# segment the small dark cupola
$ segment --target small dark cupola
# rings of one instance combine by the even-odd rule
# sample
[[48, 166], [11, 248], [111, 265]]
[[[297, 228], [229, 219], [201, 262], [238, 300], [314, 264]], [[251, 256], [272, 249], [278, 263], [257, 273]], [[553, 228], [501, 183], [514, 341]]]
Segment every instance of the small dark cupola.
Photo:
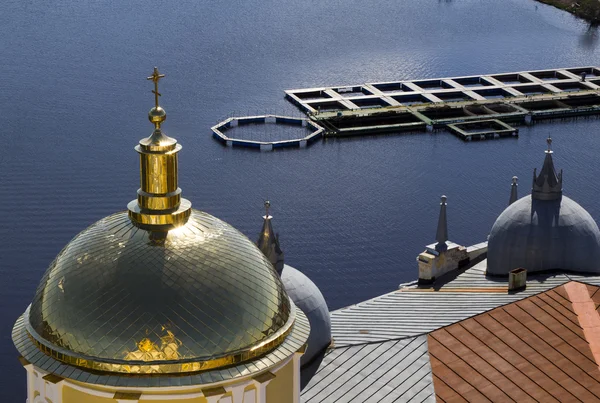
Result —
[[280, 276], [283, 270], [284, 264], [284, 254], [280, 247], [278, 236], [274, 233], [271, 222], [273, 217], [269, 214], [270, 203], [267, 199], [264, 204], [266, 212], [265, 216], [263, 216], [264, 221], [262, 230], [259, 236], [257, 243], [258, 248], [262, 251], [267, 258], [273, 265]]
[[534, 169], [532, 192], [532, 198], [539, 200], [555, 200], [561, 198], [562, 194], [562, 169], [558, 175], [557, 174], [553, 162], [551, 146], [552, 142], [551, 136], [547, 140], [548, 147], [543, 165], [539, 175], [537, 175], [537, 169]]

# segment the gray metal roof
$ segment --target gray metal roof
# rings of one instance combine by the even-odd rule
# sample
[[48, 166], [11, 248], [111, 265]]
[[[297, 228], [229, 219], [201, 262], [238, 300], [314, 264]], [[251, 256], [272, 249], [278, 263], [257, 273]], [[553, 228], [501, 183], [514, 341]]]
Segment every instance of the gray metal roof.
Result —
[[507, 278], [486, 278], [486, 260], [466, 270], [450, 273], [437, 279], [432, 286], [420, 288], [414, 284], [402, 287], [398, 290], [331, 313], [334, 348], [324, 358], [318, 370], [302, 393], [302, 401], [306, 403], [329, 402], [414, 402], [435, 401], [427, 343], [427, 333], [506, 304], [543, 292], [572, 280], [600, 285], [600, 276], [591, 276], [556, 274], [541, 274], [529, 275], [526, 290], [509, 294]]
[[435, 398], [429, 356], [427, 350], [427, 335], [418, 337], [333, 349], [324, 359], [318, 371], [303, 391], [301, 397], [303, 403], [334, 402], [340, 403], [347, 402], [434, 402]]
[[568, 274], [567, 277], [571, 280], [589, 284], [597, 286], [600, 286], [600, 276], [589, 276], [574, 274]]
[[[471, 289], [488, 288], [500, 289], [508, 287], [508, 279], [504, 277], [486, 277], [486, 272], [487, 260], [485, 260], [464, 271], [451, 272], [437, 279], [433, 285], [433, 289], [456, 289], [467, 288]], [[537, 293], [542, 292], [559, 285], [570, 280], [573, 277], [562, 273], [544, 273], [532, 274], [528, 273], [527, 280], [527, 287], [526, 292], [531, 293]]]
[[332, 331], [335, 346], [340, 347], [371, 342], [378, 342], [394, 339], [417, 336], [497, 307], [539, 293], [567, 282], [569, 278], [564, 275], [537, 275], [528, 277], [527, 288], [523, 291], [509, 294], [507, 290], [507, 279], [490, 279], [485, 276], [486, 260], [460, 274], [442, 277], [427, 289], [412, 287], [405, 288], [335, 311], [331, 313]]

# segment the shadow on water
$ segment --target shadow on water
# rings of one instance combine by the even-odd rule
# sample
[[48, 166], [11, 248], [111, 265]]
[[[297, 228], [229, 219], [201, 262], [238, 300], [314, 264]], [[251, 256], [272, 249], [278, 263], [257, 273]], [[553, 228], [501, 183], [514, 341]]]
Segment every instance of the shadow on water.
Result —
[[597, 47], [598, 41], [598, 28], [600, 24], [596, 22], [591, 22], [588, 26], [585, 32], [582, 33], [579, 39], [579, 46], [587, 50], [593, 50]]

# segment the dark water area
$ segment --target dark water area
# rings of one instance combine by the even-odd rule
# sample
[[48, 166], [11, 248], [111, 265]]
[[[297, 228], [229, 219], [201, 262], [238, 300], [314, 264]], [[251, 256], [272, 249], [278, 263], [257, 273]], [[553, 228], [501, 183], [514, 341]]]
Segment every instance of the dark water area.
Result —
[[254, 240], [261, 228], [264, 198], [271, 199], [275, 225], [288, 263], [303, 271], [319, 286], [332, 310], [387, 292], [417, 277], [416, 255], [434, 238], [440, 194], [448, 195], [449, 234], [452, 241], [467, 245], [483, 241], [509, 198], [511, 176], [521, 177], [520, 195], [528, 193], [533, 169], [541, 166], [546, 136], [553, 136], [556, 167], [564, 169], [565, 193], [583, 205], [596, 219], [600, 217], [599, 121], [595, 119], [550, 122], [520, 129], [520, 139], [465, 143], [447, 133], [394, 135], [322, 141], [307, 149], [265, 153], [224, 147], [212, 139], [209, 128], [227, 115], [299, 112], [284, 100], [284, 89], [501, 72], [600, 64], [596, 29], [565, 13], [529, 0], [382, 0], [367, 3], [359, 0], [175, 2], [141, 1], [56, 1], [4, 0], [0, 20], [0, 102], [2, 114], [0, 161], [0, 308], [0, 402], [25, 401], [25, 372], [20, 366], [9, 335], [14, 322], [31, 301], [39, 279], [56, 254], [74, 235], [105, 215], [124, 209], [139, 187], [139, 161], [133, 146], [153, 130], [145, 115], [154, 101], [146, 78], [156, 64], [168, 76], [161, 82], [162, 104], [167, 111], [166, 134], [177, 138], [184, 148], [180, 154], [180, 185], [195, 207], [225, 220]]

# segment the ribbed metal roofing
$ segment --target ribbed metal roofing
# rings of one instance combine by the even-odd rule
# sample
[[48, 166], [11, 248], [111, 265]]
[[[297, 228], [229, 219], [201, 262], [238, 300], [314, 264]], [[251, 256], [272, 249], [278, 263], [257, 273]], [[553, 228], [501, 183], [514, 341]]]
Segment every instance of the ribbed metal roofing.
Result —
[[26, 330], [26, 319], [22, 315], [17, 321], [13, 329], [12, 338], [17, 348], [26, 360], [42, 370], [58, 376], [81, 382], [116, 387], [131, 387], [135, 388], [156, 387], [170, 387], [196, 385], [205, 385], [260, 373], [267, 370], [289, 357], [304, 346], [309, 335], [310, 329], [309, 321], [301, 310], [295, 308], [296, 312], [296, 318], [291, 331], [281, 344], [260, 358], [233, 366], [189, 374], [162, 374], [161, 376], [145, 375], [128, 376], [107, 372], [90, 372], [72, 365], [66, 364], [42, 352], [31, 340]]
[[[580, 276], [560, 274], [540, 274], [528, 276], [527, 287], [524, 291], [509, 294], [507, 278], [486, 278], [486, 260], [464, 271], [456, 271], [439, 278], [428, 288], [419, 288], [413, 285], [331, 313], [332, 330], [335, 346], [324, 358], [318, 370], [302, 393], [302, 401], [306, 403], [327, 402], [371, 402], [392, 401], [409, 402], [436, 401], [431, 384], [431, 367], [427, 339], [429, 333], [472, 317], [493, 310], [513, 309], [510, 304], [561, 286], [573, 279], [600, 285], [600, 276]], [[536, 297], [544, 303], [553, 304], [546, 295]], [[592, 296], [596, 305], [600, 305], [600, 291]], [[468, 382], [463, 380], [460, 386], [469, 387]], [[441, 384], [440, 389], [448, 393], [448, 388]]]
[[570, 281], [566, 275], [537, 275], [528, 277], [527, 287], [524, 291], [508, 294], [508, 279], [490, 279], [485, 276], [485, 261], [460, 274], [442, 277], [429, 288], [410, 287], [402, 289], [335, 311], [331, 313], [332, 331], [334, 342], [337, 347], [372, 342], [377, 342], [423, 334], [486, 311], [544, 291]]
[[302, 402], [307, 403], [334, 402], [338, 403], [351, 402], [435, 402], [431, 370], [427, 348], [427, 336], [417, 337], [334, 349], [324, 359], [319, 369], [302, 393]]

